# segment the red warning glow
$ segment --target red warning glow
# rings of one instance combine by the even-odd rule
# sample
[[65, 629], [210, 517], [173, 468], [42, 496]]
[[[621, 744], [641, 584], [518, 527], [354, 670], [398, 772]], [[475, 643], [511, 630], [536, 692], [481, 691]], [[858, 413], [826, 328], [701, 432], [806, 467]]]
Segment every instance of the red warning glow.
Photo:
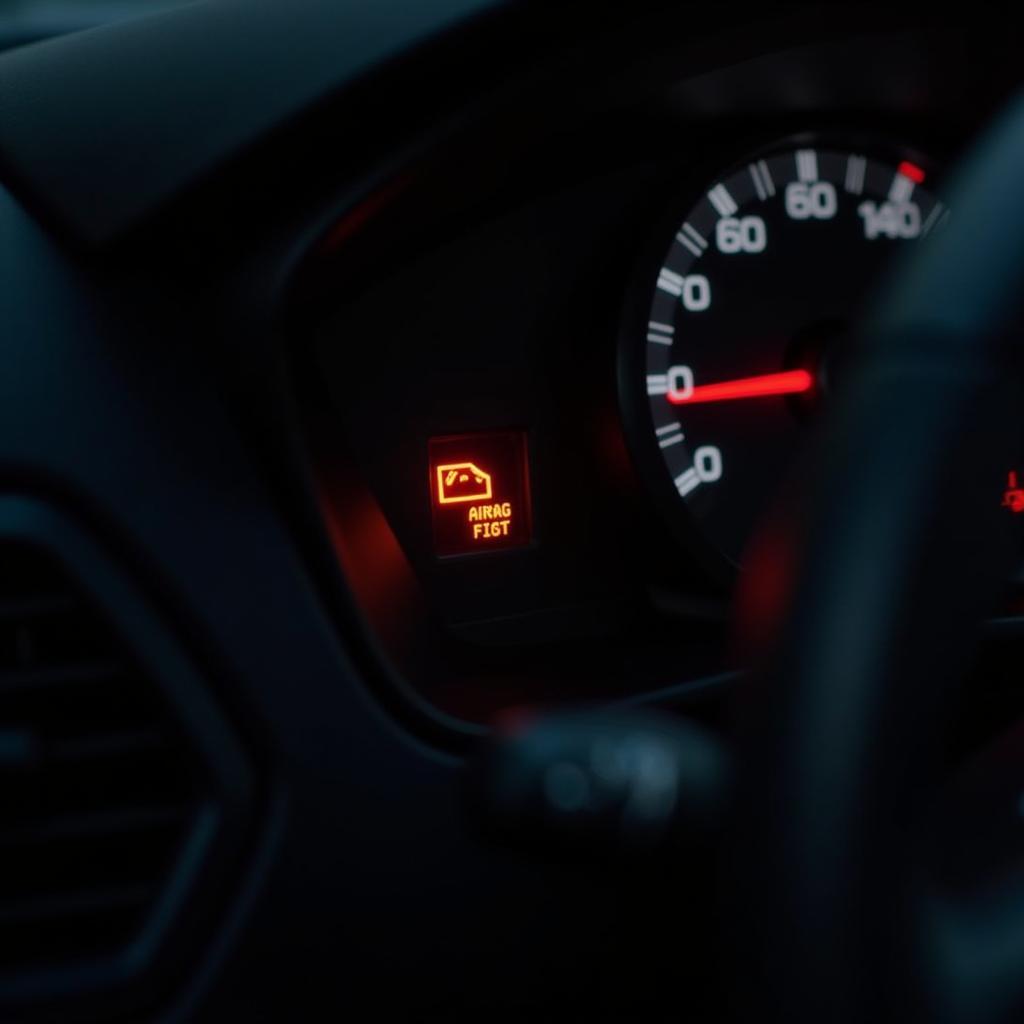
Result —
[[897, 168], [898, 173], [919, 185], [923, 183], [925, 179], [925, 170], [909, 161], [902, 161]]
[[668, 399], [673, 405], [694, 404], [804, 393], [810, 391], [814, 384], [814, 377], [808, 370], [799, 369], [784, 372], [695, 386], [687, 392], [669, 392]]
[[1024, 489], [1019, 486], [1018, 479], [1018, 475], [1016, 471], [1010, 471], [1008, 474], [1007, 486], [1003, 495], [1002, 506], [1008, 508], [1012, 512], [1016, 514], [1024, 512]]

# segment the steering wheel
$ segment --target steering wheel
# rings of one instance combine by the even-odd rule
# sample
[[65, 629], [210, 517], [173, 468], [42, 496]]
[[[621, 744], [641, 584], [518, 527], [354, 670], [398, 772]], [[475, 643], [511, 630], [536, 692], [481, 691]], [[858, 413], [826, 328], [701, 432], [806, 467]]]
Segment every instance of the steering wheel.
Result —
[[[669, 807], [691, 838], [721, 824], [707, 806], [720, 798], [730, 774], [736, 779], [724, 836], [723, 932], [738, 1019], [794, 1022], [937, 1021], [975, 1023], [1020, 1019], [1024, 1000], [1024, 733], [1012, 733], [967, 767], [946, 792], [944, 741], [959, 681], [968, 669], [982, 618], [993, 604], [1017, 548], [1010, 518], [998, 503], [1007, 468], [1019, 453], [1021, 407], [1010, 328], [1024, 269], [1024, 101], [1003, 115], [963, 167], [952, 190], [958, 215], [946, 231], [897, 269], [861, 331], [860, 350], [818, 435], [755, 550], [739, 599], [741, 634], [761, 644], [761, 668], [741, 695], [738, 755], [734, 774], [704, 734], [624, 715], [556, 716], [503, 739], [487, 765], [504, 821], [559, 831], [560, 810], [578, 818], [579, 804], [559, 788], [574, 766], [589, 765], [591, 804], [605, 812], [584, 835], [671, 833], [658, 813], [636, 815], [637, 804]], [[593, 764], [610, 747], [626, 768], [614, 779]]]
[[1020, 799], [1024, 750], [1011, 735], [971, 766], [948, 797], [933, 800], [956, 682], [967, 668], [979, 620], [994, 600], [1015, 548], [998, 497], [1019, 431], [1010, 329], [1024, 270], [1024, 201], [1016, 184], [1024, 173], [1024, 103], [1016, 103], [975, 150], [954, 186], [959, 216], [947, 232], [898, 270], [865, 326], [860, 368], [842, 389], [824, 431], [798, 475], [814, 484], [798, 506], [786, 505], [764, 538], [745, 594], [750, 617], [764, 628], [766, 615], [780, 618], [767, 670], [747, 695], [735, 853], [746, 885], [736, 919], [750, 940], [748, 968], [758, 979], [746, 987], [772, 1019], [792, 1021], [941, 1020], [974, 1022], [1018, 1018], [1024, 1003], [1024, 824]]

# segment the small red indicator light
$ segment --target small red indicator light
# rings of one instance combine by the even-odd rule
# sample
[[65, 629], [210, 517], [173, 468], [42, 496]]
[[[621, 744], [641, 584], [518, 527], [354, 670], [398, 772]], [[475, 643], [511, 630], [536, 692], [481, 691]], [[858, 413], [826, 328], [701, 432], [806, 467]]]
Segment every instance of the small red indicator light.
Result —
[[922, 184], [926, 176], [925, 171], [920, 167], [908, 161], [902, 161], [897, 168], [897, 172], [901, 175], [909, 179], [917, 184]]
[[525, 433], [517, 431], [459, 435], [430, 439], [428, 447], [434, 544], [437, 553], [441, 558], [528, 546], [532, 538], [530, 499]]
[[1013, 513], [1018, 514], [1024, 512], [1024, 488], [1021, 488], [1018, 483], [1018, 475], [1016, 471], [1010, 471], [1008, 474], [1007, 487], [1003, 495], [1002, 506], [1010, 509]]

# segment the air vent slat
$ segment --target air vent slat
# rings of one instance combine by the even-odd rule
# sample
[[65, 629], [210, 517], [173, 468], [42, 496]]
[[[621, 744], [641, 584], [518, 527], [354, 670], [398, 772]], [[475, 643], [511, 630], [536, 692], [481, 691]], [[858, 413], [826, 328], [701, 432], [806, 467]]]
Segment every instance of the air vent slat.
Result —
[[16, 669], [0, 669], [0, 696], [6, 693], [14, 693], [20, 690], [37, 690], [50, 687], [82, 687], [115, 680], [124, 672], [124, 666], [112, 660], [92, 663], [78, 664], [68, 664], [61, 667], [45, 669], [36, 668]]
[[147, 754], [166, 746], [166, 738], [157, 730], [136, 730], [94, 735], [51, 742], [46, 746], [44, 756], [51, 761], [73, 762], [116, 757], [139, 753]]
[[27, 595], [20, 599], [9, 597], [0, 597], [0, 622], [7, 620], [23, 620], [55, 615], [66, 615], [74, 609], [74, 599], [70, 594], [57, 592], [47, 594]]
[[11, 849], [75, 839], [116, 836], [126, 833], [180, 826], [192, 812], [187, 806], [177, 805], [162, 807], [128, 807], [90, 814], [57, 817], [4, 829], [0, 834], [0, 856]]
[[153, 897], [153, 885], [123, 885], [108, 888], [69, 893], [62, 895], [32, 899], [5, 905], [0, 903], [0, 927], [27, 926], [35, 922], [73, 917], [122, 908], [143, 908]]

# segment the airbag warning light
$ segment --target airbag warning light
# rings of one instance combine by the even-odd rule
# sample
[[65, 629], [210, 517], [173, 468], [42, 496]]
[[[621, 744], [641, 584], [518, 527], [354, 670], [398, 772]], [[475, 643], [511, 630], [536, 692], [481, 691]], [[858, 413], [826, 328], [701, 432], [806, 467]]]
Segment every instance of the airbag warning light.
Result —
[[528, 546], [531, 540], [531, 519], [526, 441], [523, 432], [509, 432], [453, 436], [430, 439], [429, 446], [431, 497], [435, 551], [442, 557]]

